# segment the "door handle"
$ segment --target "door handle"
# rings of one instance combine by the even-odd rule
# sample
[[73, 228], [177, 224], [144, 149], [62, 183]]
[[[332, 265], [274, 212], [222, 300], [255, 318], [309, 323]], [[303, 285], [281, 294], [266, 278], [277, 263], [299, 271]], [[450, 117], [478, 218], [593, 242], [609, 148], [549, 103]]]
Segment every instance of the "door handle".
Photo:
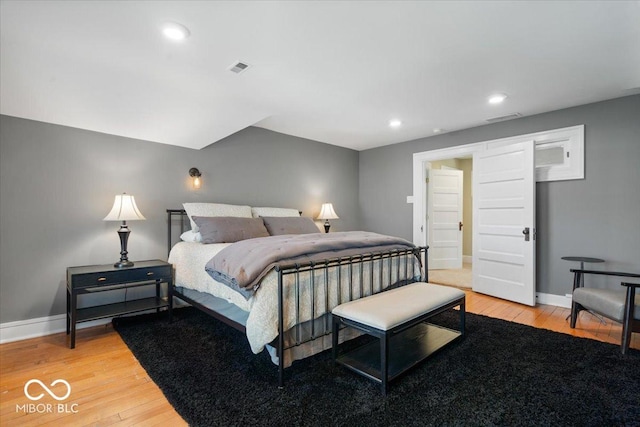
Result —
[[459, 225], [459, 231], [462, 231], [463, 224], [460, 220]]
[[525, 237], [524, 239], [525, 241], [529, 241], [530, 239], [530, 228], [526, 226], [522, 232], [523, 233]]

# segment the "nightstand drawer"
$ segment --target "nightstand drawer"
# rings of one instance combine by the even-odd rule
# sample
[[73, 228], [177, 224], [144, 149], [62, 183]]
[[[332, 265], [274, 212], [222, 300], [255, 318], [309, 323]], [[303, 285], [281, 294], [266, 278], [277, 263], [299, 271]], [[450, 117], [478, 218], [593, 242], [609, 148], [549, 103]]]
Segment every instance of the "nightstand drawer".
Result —
[[166, 266], [161, 266], [142, 268], [126, 269], [114, 271], [109, 271], [95, 272], [83, 274], [74, 274], [71, 279], [71, 285], [74, 289], [100, 286], [104, 286], [122, 283], [138, 282], [156, 280], [170, 280], [172, 276], [172, 270], [170, 265]]

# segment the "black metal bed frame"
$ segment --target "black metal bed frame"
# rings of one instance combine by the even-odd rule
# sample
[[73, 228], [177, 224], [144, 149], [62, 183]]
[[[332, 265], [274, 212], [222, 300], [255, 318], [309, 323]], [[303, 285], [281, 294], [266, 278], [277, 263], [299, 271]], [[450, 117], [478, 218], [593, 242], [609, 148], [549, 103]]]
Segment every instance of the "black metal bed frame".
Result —
[[[329, 303], [329, 272], [334, 269], [337, 276], [337, 287], [336, 296], [338, 305], [353, 299], [354, 293], [359, 296], [355, 299], [381, 292], [418, 281], [428, 281], [427, 276], [428, 272], [426, 251], [428, 247], [416, 247], [408, 249], [369, 253], [348, 257], [332, 258], [317, 262], [299, 263], [283, 263], [275, 266], [278, 286], [278, 337], [270, 344], [276, 348], [279, 364], [278, 385], [283, 388], [284, 380], [284, 351], [327, 335], [332, 332]], [[306, 328], [310, 330], [310, 336], [303, 338], [301, 329], [303, 324], [300, 320], [301, 290], [300, 273], [309, 273], [310, 281], [308, 294], [310, 299], [311, 320], [306, 323]], [[291, 291], [295, 297], [295, 324], [289, 331], [284, 331], [285, 319], [284, 313], [285, 277], [294, 275], [294, 287]], [[194, 300], [174, 289], [173, 296], [186, 302], [213, 317], [241, 331], [246, 333], [245, 326]], [[185, 221], [187, 217], [185, 210], [167, 209], [168, 219], [168, 251], [172, 246], [172, 221], [174, 216], [179, 216], [181, 233], [185, 231]], [[316, 301], [317, 286], [323, 286], [324, 296], [324, 311], [315, 311], [320, 301]], [[343, 300], [342, 293], [343, 270], [346, 270], [348, 285], [348, 297]], [[289, 333], [291, 343], [287, 346], [285, 342], [285, 332]], [[418, 272], [413, 261], [414, 257], [418, 259], [420, 267]], [[374, 289], [374, 278], [377, 274], [379, 289]], [[383, 279], [387, 279], [387, 288], [382, 287]], [[364, 266], [368, 264], [368, 274], [364, 274]], [[374, 266], [378, 262], [378, 271], [374, 274]], [[354, 281], [354, 271], [359, 279]], [[318, 272], [322, 280], [316, 280]], [[400, 279], [402, 271], [404, 279]]]

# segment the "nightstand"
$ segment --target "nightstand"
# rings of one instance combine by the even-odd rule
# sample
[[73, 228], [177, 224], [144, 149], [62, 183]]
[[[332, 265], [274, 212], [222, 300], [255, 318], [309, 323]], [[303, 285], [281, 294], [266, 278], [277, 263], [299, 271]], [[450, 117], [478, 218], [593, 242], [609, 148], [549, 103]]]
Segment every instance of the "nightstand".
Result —
[[[158, 313], [161, 308], [167, 308], [170, 321], [172, 316], [172, 302], [173, 268], [171, 264], [160, 260], [151, 260], [147, 261], [136, 261], [134, 267], [124, 268], [116, 268], [113, 264], [73, 267], [67, 268], [67, 320], [66, 327], [67, 335], [71, 334], [70, 349], [75, 348], [76, 327], [77, 323], [155, 309]], [[77, 309], [78, 294], [90, 294], [119, 289], [130, 288], [155, 285], [155, 296], [109, 304], [99, 305]], [[167, 300], [160, 297], [160, 289], [162, 283], [167, 283]]]

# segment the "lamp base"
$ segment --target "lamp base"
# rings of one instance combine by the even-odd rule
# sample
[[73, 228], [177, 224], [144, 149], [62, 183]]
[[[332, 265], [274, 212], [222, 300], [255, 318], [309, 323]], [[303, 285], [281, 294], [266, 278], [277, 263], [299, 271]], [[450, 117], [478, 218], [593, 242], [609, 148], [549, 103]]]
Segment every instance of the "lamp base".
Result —
[[120, 260], [114, 264], [114, 268], [126, 268], [131, 267], [135, 264], [128, 260], [127, 242], [130, 232], [127, 225], [126, 226], [126, 221], [123, 221], [121, 227], [118, 231], [119, 236], [121, 245]]
[[327, 220], [326, 219], [324, 225], [325, 233], [329, 233], [330, 225], [329, 221]]
[[115, 263], [114, 266], [116, 268], [126, 268], [134, 266], [134, 263], [130, 261], [126, 260], [124, 261], [120, 261]]

